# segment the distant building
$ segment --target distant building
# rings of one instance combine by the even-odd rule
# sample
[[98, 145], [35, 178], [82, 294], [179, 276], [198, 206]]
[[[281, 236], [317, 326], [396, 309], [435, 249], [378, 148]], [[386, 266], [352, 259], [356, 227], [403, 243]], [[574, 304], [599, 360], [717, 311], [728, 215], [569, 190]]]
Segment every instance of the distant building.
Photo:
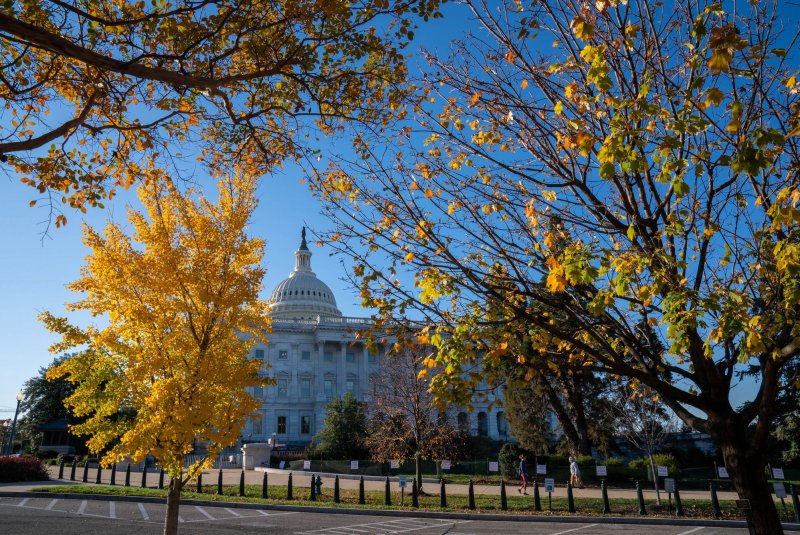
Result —
[[[351, 392], [357, 400], [369, 402], [372, 376], [385, 356], [386, 347], [379, 346], [376, 353], [370, 353], [363, 341], [355, 338], [355, 332], [370, 327], [370, 319], [344, 317], [338, 308], [332, 291], [311, 269], [311, 253], [307, 247], [304, 228], [300, 245], [295, 254], [295, 267], [288, 277], [277, 285], [271, 295], [270, 313], [272, 320], [272, 331], [268, 336], [269, 344], [258, 344], [252, 350], [252, 357], [269, 365], [265, 372], [276, 379], [276, 385], [252, 391], [255, 396], [264, 400], [260, 419], [253, 419], [242, 432], [244, 442], [265, 441], [275, 435], [279, 443], [293, 445], [306, 445], [323, 424], [327, 405], [332, 399]], [[508, 439], [508, 430], [502, 411], [487, 410], [490, 400], [476, 402], [474, 412], [458, 412], [458, 424], [470, 430], [471, 434], [502, 440]]]

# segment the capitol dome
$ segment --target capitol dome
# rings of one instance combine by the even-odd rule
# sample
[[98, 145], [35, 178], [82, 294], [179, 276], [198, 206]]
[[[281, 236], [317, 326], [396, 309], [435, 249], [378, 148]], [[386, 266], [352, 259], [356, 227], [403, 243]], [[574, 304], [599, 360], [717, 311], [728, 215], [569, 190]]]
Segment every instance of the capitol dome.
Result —
[[305, 235], [305, 227], [301, 235], [301, 245], [295, 253], [295, 267], [288, 277], [279, 283], [272, 292], [270, 300], [270, 316], [276, 320], [315, 320], [318, 316], [325, 317], [343, 317], [337, 306], [335, 298], [331, 290], [325, 283], [318, 279], [312, 270], [310, 261], [312, 255], [307, 246]]

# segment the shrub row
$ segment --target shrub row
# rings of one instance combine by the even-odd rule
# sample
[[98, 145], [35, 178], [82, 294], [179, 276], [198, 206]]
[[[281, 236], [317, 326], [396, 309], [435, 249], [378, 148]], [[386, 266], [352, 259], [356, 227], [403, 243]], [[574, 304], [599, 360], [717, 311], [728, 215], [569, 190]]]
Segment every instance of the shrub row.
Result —
[[34, 456], [0, 456], [0, 482], [35, 481], [41, 481], [48, 480], [49, 476], [43, 464], [42, 460]]

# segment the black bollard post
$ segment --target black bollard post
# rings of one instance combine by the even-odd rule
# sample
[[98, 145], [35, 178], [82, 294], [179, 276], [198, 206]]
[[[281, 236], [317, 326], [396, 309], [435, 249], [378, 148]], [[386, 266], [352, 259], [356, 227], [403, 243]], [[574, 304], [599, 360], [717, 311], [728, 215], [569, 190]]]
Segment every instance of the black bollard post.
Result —
[[416, 482], [416, 478], [415, 477], [412, 481], [412, 508], [418, 508], [419, 506], [418, 495], [418, 490]]
[[292, 473], [290, 472], [288, 477], [287, 488], [287, 500], [292, 500], [293, 498], [293, 490], [292, 488], [293, 484], [293, 480]]
[[322, 482], [321, 475], [317, 475], [316, 482], [316, 492], [318, 496], [322, 496]]
[[391, 495], [390, 482], [390, 478], [387, 476], [385, 480], [385, 494], [384, 505], [389, 506], [391, 506]]
[[73, 459], [73, 461], [71, 467], [70, 477], [70, 481], [75, 481], [75, 475], [77, 463], [77, 459]]
[[340, 503], [340, 499], [339, 480], [339, 476], [337, 475], [335, 476], [334, 487], [334, 495], [333, 499], [334, 503]]
[[88, 466], [89, 462], [87, 458], [84, 464], [84, 467], [82, 481], [84, 483], [88, 482]]
[[715, 481], [711, 481], [710, 486], [711, 500], [712, 512], [712, 516], [716, 519], [721, 518], [721, 511], [717, 495], [717, 485]]
[[611, 512], [609, 500], [608, 496], [606, 482], [604, 478], [601, 482], [601, 492], [603, 503], [603, 509], [602, 514], [610, 514]]
[[261, 496], [263, 500], [268, 498], [268, 475], [266, 471], [263, 473], [262, 488], [262, 492]]
[[111, 487], [116, 485], [116, 464], [115, 462], [112, 466], [111, 472], [110, 483]]
[[65, 462], [63, 456], [62, 458], [59, 465], [59, 470], [58, 479], [63, 479], [64, 468]]
[[542, 510], [540, 494], [538, 483], [538, 478], [535, 478], [533, 483], [534, 489], [534, 511], [541, 512]]
[[196, 491], [198, 494], [202, 493], [202, 472], [200, 472], [197, 477]]
[[146, 463], [143, 467], [141, 484], [141, 488], [146, 488], [147, 486], [147, 466]]
[[476, 509], [475, 502], [474, 489], [473, 482], [470, 478], [469, 482], [468, 491], [468, 509], [472, 510]]
[[501, 510], [505, 511], [508, 510], [507, 498], [505, 481], [501, 479], [500, 492]]
[[312, 501], [316, 501], [316, 493], [315, 478], [314, 474], [312, 474], [311, 479], [309, 500]]
[[443, 508], [447, 508], [447, 504], [446, 487], [444, 480], [442, 478], [440, 485], [440, 507]]
[[130, 486], [130, 474], [131, 470], [130, 463], [129, 463], [126, 468], [125, 481], [125, 486], [128, 487]]
[[245, 494], [245, 473], [244, 469], [243, 469], [240, 474], [239, 491], [239, 496], [244, 498]]
[[572, 487], [568, 481], [567, 486], [567, 491], [568, 513], [574, 513], [576, 512]]
[[798, 499], [797, 489], [791, 484], [789, 488], [791, 496], [793, 505], [795, 521], [796, 523], [800, 523], [800, 499]]
[[101, 485], [102, 477], [102, 469], [100, 465], [98, 464], [97, 472], [96, 473], [95, 484], [99, 485], [100, 483]]
[[165, 473], [162, 467], [160, 470], [158, 488], [161, 490], [165, 489], [164, 488], [164, 475]]
[[638, 504], [639, 511], [638, 512], [639, 515], [646, 515], [646, 509], [641, 486], [639, 481], [637, 479], [636, 484], [636, 488]]
[[676, 516], [681, 517], [685, 516], [685, 514], [682, 506], [682, 502], [677, 482], [676, 479], [674, 495], [676, 504]]
[[364, 480], [363, 476], [360, 477], [359, 486], [359, 502], [357, 502], [361, 505], [365, 505], [365, 497], [364, 484]]
[[221, 467], [218, 471], [217, 492], [218, 496], [223, 494], [223, 473]]

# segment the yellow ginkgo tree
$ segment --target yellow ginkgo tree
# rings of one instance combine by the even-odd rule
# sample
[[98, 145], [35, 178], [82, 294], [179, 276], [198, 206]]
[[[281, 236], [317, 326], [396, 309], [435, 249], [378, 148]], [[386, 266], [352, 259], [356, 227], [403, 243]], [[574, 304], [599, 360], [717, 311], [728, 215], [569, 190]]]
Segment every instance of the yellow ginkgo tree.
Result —
[[[52, 348], [55, 353], [77, 347], [83, 351], [49, 371], [48, 378], [64, 377], [77, 386], [66, 402], [73, 413], [84, 420], [72, 432], [91, 435], [88, 444], [106, 466], [126, 458], [139, 461], [149, 454], [170, 474], [165, 533], [176, 533], [180, 492], [186, 482], [212, 463], [222, 448], [237, 441], [241, 428], [261, 404], [245, 389], [265, 385], [260, 361], [248, 359], [249, 348], [270, 329], [265, 303], [258, 298], [264, 272], [261, 266], [264, 242], [246, 235], [248, 221], [256, 204], [254, 180], [240, 175], [219, 180], [219, 200], [215, 204], [191, 191], [180, 192], [167, 176], [150, 177], [138, 190], [144, 212], [129, 209], [128, 218], [133, 231], [129, 236], [120, 224], [109, 223], [102, 233], [88, 225], [84, 229], [84, 242], [91, 252], [79, 278], [67, 287], [83, 297], [67, 306], [70, 311], [83, 311], [103, 319], [103, 326], [82, 328], [46, 312], [41, 318], [48, 329], [63, 336]], [[198, 442], [206, 445], [206, 455], [184, 469], [184, 460]]]

